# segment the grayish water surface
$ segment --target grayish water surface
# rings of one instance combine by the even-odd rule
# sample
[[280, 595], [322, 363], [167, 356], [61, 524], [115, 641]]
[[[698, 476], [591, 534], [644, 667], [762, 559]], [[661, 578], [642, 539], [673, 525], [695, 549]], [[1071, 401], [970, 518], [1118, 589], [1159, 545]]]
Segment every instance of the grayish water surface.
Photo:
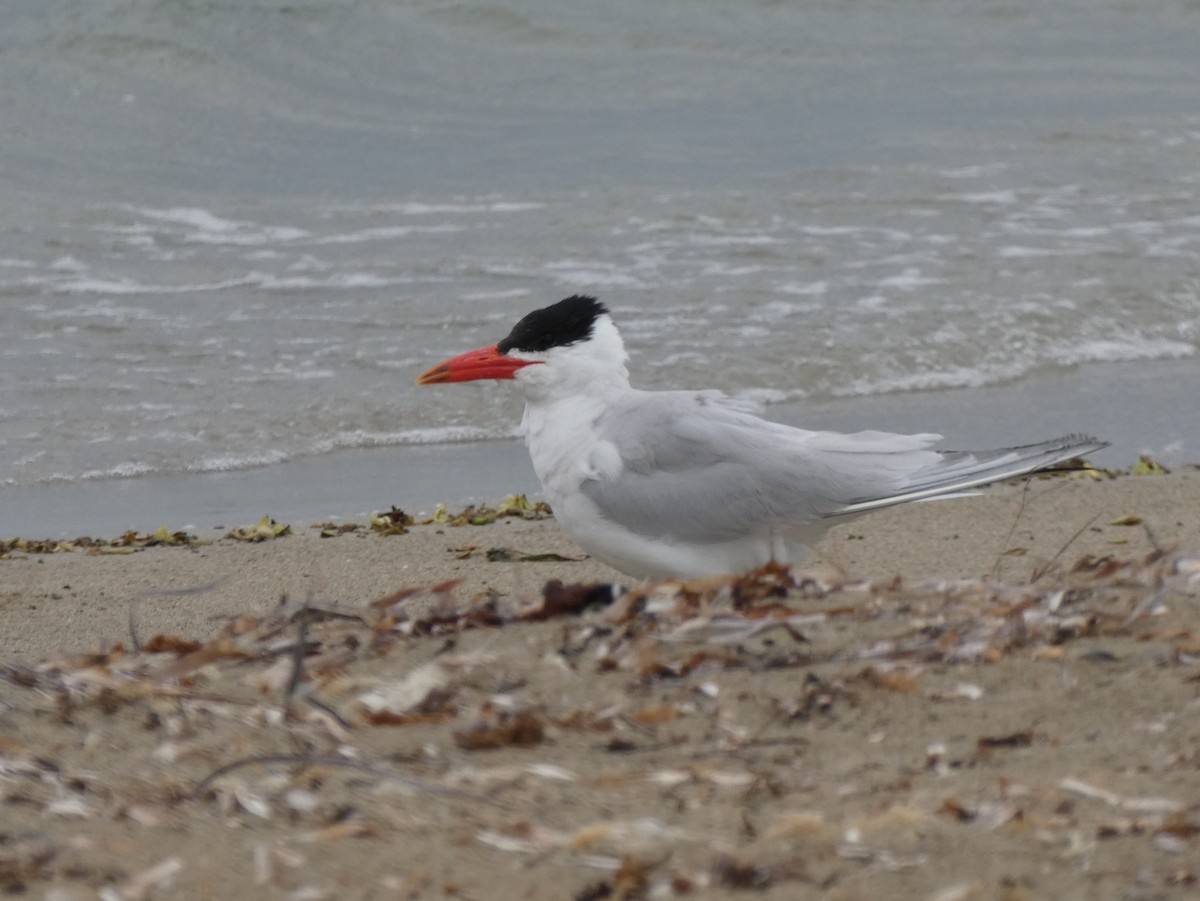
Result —
[[417, 390], [413, 376], [446, 355], [499, 339], [520, 314], [572, 292], [596, 293], [612, 307], [633, 354], [635, 381], [646, 387], [716, 387], [768, 401], [773, 416], [808, 426], [943, 431], [954, 444], [1015, 443], [1091, 427], [1115, 442], [1114, 463], [1145, 449], [1173, 461], [1200, 460], [1200, 71], [1197, 2], [856, 2], [470, 3], [13, 0], [0, 31], [0, 114], [5, 124], [0, 202], [0, 533], [33, 535], [245, 519], [266, 504], [312, 516], [531, 488], [514, 437], [520, 406], [501, 385]]

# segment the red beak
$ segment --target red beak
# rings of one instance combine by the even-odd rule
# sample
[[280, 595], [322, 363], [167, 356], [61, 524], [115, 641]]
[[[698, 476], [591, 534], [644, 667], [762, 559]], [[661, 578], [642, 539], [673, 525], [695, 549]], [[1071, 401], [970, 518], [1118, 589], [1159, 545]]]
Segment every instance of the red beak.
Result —
[[531, 361], [516, 359], [500, 353], [496, 345], [492, 345], [465, 353], [446, 360], [428, 370], [417, 378], [417, 384], [422, 385], [489, 379], [505, 380], [514, 378], [516, 371], [537, 361]]

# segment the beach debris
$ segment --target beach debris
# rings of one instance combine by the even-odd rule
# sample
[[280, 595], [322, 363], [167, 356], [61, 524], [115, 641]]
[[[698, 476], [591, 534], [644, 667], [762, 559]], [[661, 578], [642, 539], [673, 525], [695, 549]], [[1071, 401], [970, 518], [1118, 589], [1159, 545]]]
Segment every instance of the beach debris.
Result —
[[[990, 835], [1047, 866], [1069, 859], [1072, 872], [1107, 842], [1123, 842], [1125, 858], [1173, 862], [1157, 876], [1165, 886], [1194, 886], [1192, 858], [1200, 844], [1200, 799], [1185, 778], [1200, 762], [1186, 730], [1200, 656], [1193, 611], [1200, 592], [1200, 552], [1157, 551], [1139, 556], [1082, 557], [1031, 583], [990, 579], [856, 580], [831, 567], [768, 566], [751, 574], [638, 584], [546, 582], [536, 594], [466, 596], [458, 580], [398, 589], [366, 605], [290, 601], [230, 618], [200, 640], [161, 633], [139, 643], [60, 654], [34, 664], [0, 664], [0, 718], [29, 715], [38, 729], [0, 734], [0, 798], [9, 837], [0, 843], [0, 886], [41, 897], [65, 871], [112, 897], [200, 896], [204, 868], [179, 845], [159, 845], [122, 867], [89, 870], [81, 864], [103, 844], [104, 824], [116, 821], [129, 848], [195, 821], [218, 824], [213, 841], [241, 842], [245, 879], [283, 896], [334, 897], [339, 842], [400, 860], [371, 887], [417, 885], [422, 893], [485, 896], [465, 875], [420, 877], [422, 848], [461, 849], [520, 861], [505, 878], [569, 878], [567, 897], [659, 897], [842, 885], [850, 894], [894, 871], [940, 879], [919, 895], [972, 898], [975, 884], [928, 864], [950, 846], [986, 847]], [[1116, 775], [1099, 763], [1118, 754], [1104, 729], [1073, 736], [1066, 721], [1092, 691], [1121, 691], [1125, 677], [1090, 687], [1087, 673], [1152, 669], [1158, 694], [1139, 694], [1116, 730], [1128, 736]], [[1042, 668], [1035, 719], [1012, 719], [1028, 677], [1011, 673]], [[47, 723], [69, 730], [70, 740], [45, 741]], [[1058, 747], [1071, 770], [1046, 764]], [[1183, 788], [1176, 793], [1155, 778], [1163, 773]]]
[[33, 540], [19, 537], [0, 541], [0, 553], [7, 557], [14, 551], [31, 554], [41, 554], [76, 551], [81, 546], [80, 542], [91, 539], [80, 539], [73, 541], [55, 539]]
[[145, 542], [146, 546], [169, 545], [191, 545], [201, 543], [199, 538], [184, 531], [170, 532], [165, 525], [161, 525], [149, 536], [149, 540]]
[[320, 538], [333, 538], [342, 536], [348, 534], [360, 533], [366, 531], [369, 526], [365, 527], [359, 523], [338, 523], [330, 521], [331, 522], [315, 523], [311, 524], [310, 528], [318, 531]]
[[1169, 470], [1148, 455], [1140, 455], [1138, 462], [1133, 465], [1129, 471], [1131, 475], [1162, 475], [1169, 474]]
[[419, 525], [447, 525], [456, 527], [468, 525], [488, 525], [501, 518], [514, 517], [531, 520], [549, 518], [552, 514], [550, 507], [543, 502], [532, 502], [524, 495], [507, 495], [495, 508], [484, 504], [476, 506], [469, 506], [457, 512], [451, 512], [444, 504], [439, 506], [431, 518], [419, 521]]
[[577, 614], [590, 608], [607, 606], [626, 594], [626, 590], [623, 586], [613, 583], [576, 583], [566, 586], [561, 580], [553, 579], [545, 583], [542, 590], [542, 602], [540, 606], [521, 611], [516, 617], [523, 621], [543, 621], [559, 616]]
[[542, 743], [545, 736], [545, 725], [542, 719], [531, 711], [524, 710], [512, 712], [488, 708], [482, 713], [483, 717], [452, 733], [455, 743], [460, 749], [469, 751], [490, 750], [511, 746], [528, 747]]
[[181, 657], [196, 652], [202, 648], [203, 644], [197, 641], [185, 639], [174, 635], [169, 636], [161, 634], [156, 634], [149, 640], [141, 644], [141, 650], [148, 654], [171, 653]]
[[111, 555], [132, 554], [144, 548], [161, 546], [192, 547], [208, 544], [209, 542], [185, 531], [170, 532], [166, 526], [160, 526], [152, 533], [142, 533], [132, 530], [112, 539], [99, 539], [85, 536], [70, 540], [60, 539], [35, 540], [20, 538], [0, 540], [0, 557], [10, 556], [13, 551], [29, 554], [43, 554], [81, 552], [97, 555]]
[[30, 893], [34, 884], [48, 884], [53, 878], [57, 861], [66, 849], [43, 832], [28, 831], [20, 833], [6, 833], [4, 845], [0, 850], [0, 890], [12, 897]]
[[1015, 484], [1024, 484], [1031, 478], [1041, 480], [1063, 478], [1079, 478], [1091, 480], [1114, 479], [1124, 474], [1121, 470], [1100, 468], [1085, 458], [1076, 457], [1016, 479], [1011, 482]]
[[1034, 734], [1031, 729], [998, 736], [981, 736], [976, 741], [977, 748], [980, 753], [988, 752], [997, 749], [1005, 749], [1029, 747], [1033, 742]]
[[401, 680], [387, 685], [380, 685], [357, 697], [357, 703], [371, 721], [377, 724], [398, 725], [408, 722], [406, 716], [415, 711], [427, 716], [444, 712], [453, 693], [451, 689], [451, 672], [438, 661], [432, 661], [416, 668]]
[[580, 562], [587, 557], [570, 557], [550, 552], [540, 552], [530, 553], [507, 547], [497, 547], [486, 550], [485, 557], [490, 562]]
[[368, 525], [371, 531], [383, 535], [400, 535], [408, 533], [408, 527], [414, 524], [413, 518], [400, 509], [393, 505], [389, 511], [383, 513], [371, 512], [368, 516]]
[[713, 866], [713, 881], [717, 885], [733, 889], [763, 891], [771, 887], [783, 878], [799, 878], [803, 870], [786, 867], [781, 868], [768, 866], [731, 854], [723, 854], [717, 858]]
[[290, 525], [279, 523], [267, 515], [253, 525], [236, 527], [224, 536], [229, 539], [247, 542], [260, 542], [281, 537], [291, 533]]
[[525, 519], [542, 519], [553, 515], [549, 505], [543, 502], [531, 502], [524, 494], [510, 494], [503, 499], [497, 509], [497, 515], [503, 517], [518, 516]]
[[140, 901], [160, 889], [169, 889], [178, 875], [184, 868], [184, 862], [178, 857], [170, 857], [130, 877], [118, 887], [119, 897], [125, 901]]

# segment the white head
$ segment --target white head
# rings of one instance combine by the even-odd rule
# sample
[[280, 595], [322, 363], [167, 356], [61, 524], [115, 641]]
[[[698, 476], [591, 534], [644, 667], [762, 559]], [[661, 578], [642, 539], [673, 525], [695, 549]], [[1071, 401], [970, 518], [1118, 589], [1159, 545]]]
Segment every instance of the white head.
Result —
[[622, 340], [605, 306], [590, 296], [574, 295], [552, 305], [532, 312], [520, 320], [505, 338], [496, 345], [478, 349], [447, 360], [424, 373], [417, 380], [419, 385], [485, 379], [513, 379], [529, 403], [545, 402], [609, 389], [628, 387], [627, 356]]

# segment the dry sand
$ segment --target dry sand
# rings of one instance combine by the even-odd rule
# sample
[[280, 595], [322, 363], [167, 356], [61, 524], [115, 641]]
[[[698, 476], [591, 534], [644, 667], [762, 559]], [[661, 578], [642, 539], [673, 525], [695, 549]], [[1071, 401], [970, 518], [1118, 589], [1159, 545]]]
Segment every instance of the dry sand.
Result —
[[[670, 586], [580, 613], [542, 605], [543, 584], [624, 581], [597, 562], [488, 562], [489, 547], [583, 557], [549, 519], [324, 538], [294, 522], [295, 534], [253, 545], [225, 539], [194, 548], [158, 547], [127, 555], [13, 553], [0, 560], [0, 891], [36, 898], [572, 898], [633, 897], [1158, 899], [1200, 897], [1200, 473], [1099, 480], [1053, 479], [994, 489], [976, 498], [895, 508], [834, 529], [809, 567], [742, 580]], [[458, 586], [399, 599], [396, 592], [450, 581]]]

